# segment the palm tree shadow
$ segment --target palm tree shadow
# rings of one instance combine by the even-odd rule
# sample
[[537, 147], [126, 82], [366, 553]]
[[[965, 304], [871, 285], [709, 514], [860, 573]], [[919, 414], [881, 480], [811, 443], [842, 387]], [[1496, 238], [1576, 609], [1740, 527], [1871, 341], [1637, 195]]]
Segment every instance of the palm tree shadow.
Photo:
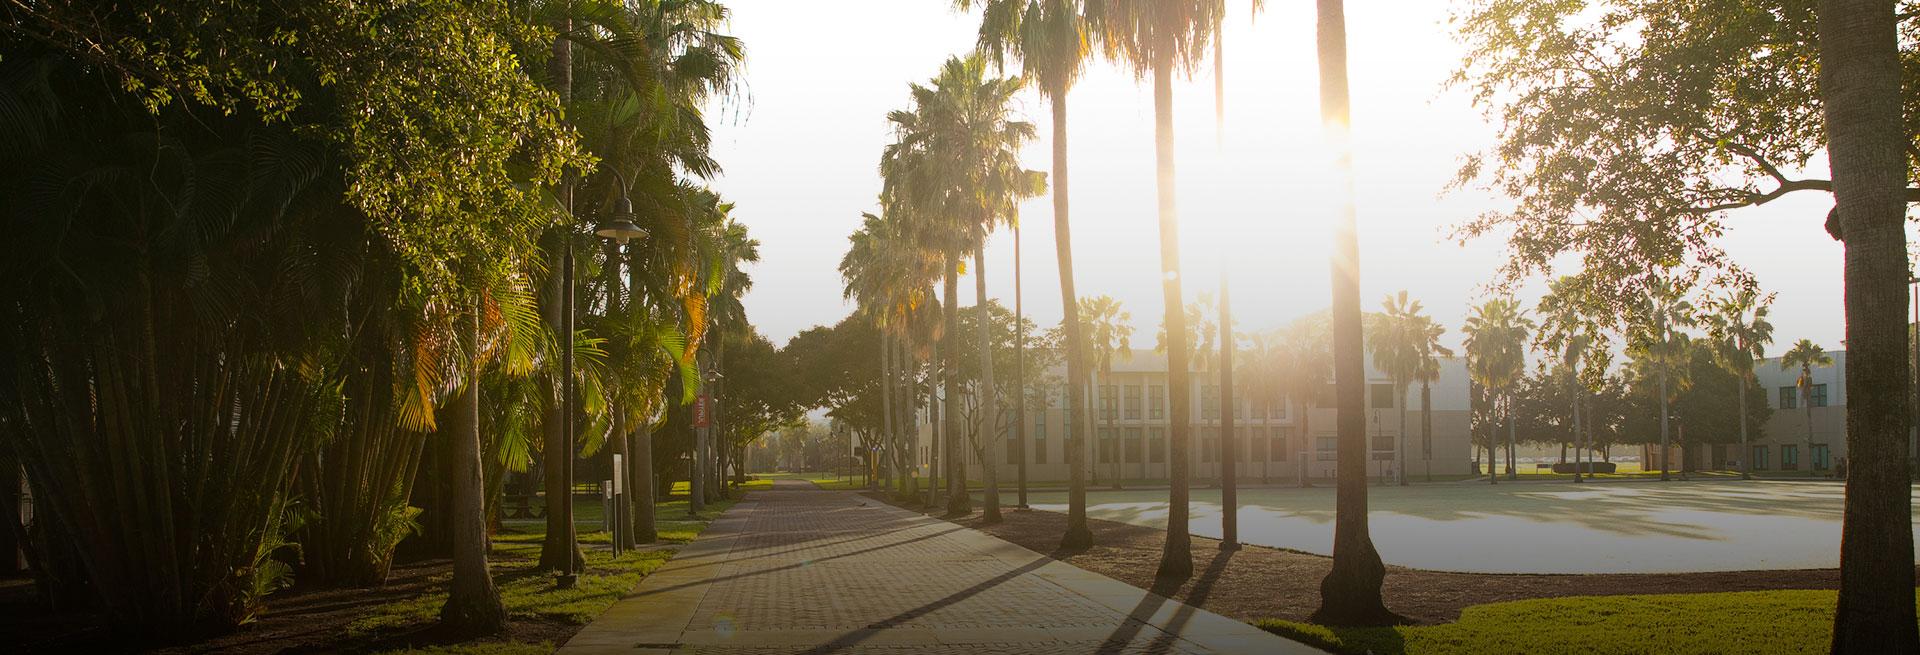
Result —
[[[1217, 552], [1198, 577], [1192, 580], [1192, 587], [1187, 593], [1185, 601], [1164, 626], [1160, 626], [1154, 639], [1148, 646], [1147, 652], [1165, 652], [1177, 640], [1181, 630], [1211, 593], [1237, 550], [1222, 550]], [[1155, 582], [1128, 615], [1128, 619], [1113, 633], [1106, 638], [1096, 652], [1104, 654], [1124, 652], [1159, 610], [1187, 584], [1188, 578], [1156, 578]]]

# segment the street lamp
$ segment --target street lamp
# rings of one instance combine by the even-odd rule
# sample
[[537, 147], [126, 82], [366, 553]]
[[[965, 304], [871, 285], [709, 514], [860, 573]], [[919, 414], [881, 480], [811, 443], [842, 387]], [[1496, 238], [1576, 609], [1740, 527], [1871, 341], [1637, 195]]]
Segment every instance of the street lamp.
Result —
[[612, 211], [595, 227], [594, 234], [623, 245], [632, 240], [644, 239], [648, 235], [648, 231], [634, 223], [635, 214], [627, 190], [624, 179], [617, 171], [613, 173], [619, 182], [619, 196], [615, 202]]
[[724, 378], [717, 370], [708, 369], [702, 377], [705, 387], [696, 399], [697, 403], [696, 438], [692, 455], [689, 476], [689, 516], [695, 516], [705, 505], [707, 463], [710, 459], [711, 438], [713, 415], [712, 388]]

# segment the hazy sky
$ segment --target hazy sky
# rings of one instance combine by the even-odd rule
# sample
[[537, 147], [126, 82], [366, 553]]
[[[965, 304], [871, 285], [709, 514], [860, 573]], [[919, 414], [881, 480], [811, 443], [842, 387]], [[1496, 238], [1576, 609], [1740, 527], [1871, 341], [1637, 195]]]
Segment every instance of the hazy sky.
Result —
[[[715, 154], [727, 171], [715, 183], [763, 246], [746, 307], [758, 328], [778, 344], [811, 325], [836, 322], [850, 311], [836, 266], [863, 211], [877, 211], [877, 161], [890, 136], [884, 113], [908, 106], [908, 83], [927, 80], [946, 57], [972, 49], [977, 18], [952, 12], [947, 0], [837, 0], [828, 4], [787, 0], [732, 0], [732, 31], [747, 43], [750, 100], [727, 110], [715, 132]], [[1327, 249], [1333, 210], [1319, 120], [1311, 2], [1267, 3], [1267, 11], [1249, 21], [1247, 0], [1228, 0], [1225, 124], [1216, 127], [1211, 63], [1175, 87], [1178, 204], [1187, 295], [1216, 288], [1222, 264], [1230, 262], [1236, 318], [1243, 329], [1263, 329], [1325, 306], [1329, 296]], [[1468, 303], [1482, 299], [1505, 244], [1485, 239], [1461, 245], [1448, 238], [1452, 226], [1502, 201], [1482, 191], [1443, 192], [1463, 154], [1491, 145], [1494, 132], [1463, 93], [1442, 87], [1461, 55], [1446, 23], [1450, 2], [1348, 1], [1363, 304], [1372, 311], [1385, 294], [1405, 288], [1450, 330], [1445, 341], [1457, 346]], [[1080, 295], [1112, 294], [1133, 314], [1137, 347], [1150, 348], [1161, 315], [1150, 84], [1102, 62], [1069, 95], [1071, 199], [1076, 281]], [[1724, 246], [1775, 293], [1776, 345], [1805, 337], [1837, 350], [1842, 336], [1841, 247], [1820, 228], [1831, 198], [1806, 192], [1733, 214]], [[1042, 327], [1059, 322], [1060, 300], [1049, 197], [1041, 196], [1022, 205], [1025, 308]], [[990, 295], [1013, 304], [1012, 234], [1002, 231], [989, 243], [987, 272]], [[1024, 156], [1030, 168], [1050, 171], [1050, 107], [1029, 91], [1019, 109], [1041, 129]], [[971, 280], [962, 280], [962, 304], [974, 303]]]

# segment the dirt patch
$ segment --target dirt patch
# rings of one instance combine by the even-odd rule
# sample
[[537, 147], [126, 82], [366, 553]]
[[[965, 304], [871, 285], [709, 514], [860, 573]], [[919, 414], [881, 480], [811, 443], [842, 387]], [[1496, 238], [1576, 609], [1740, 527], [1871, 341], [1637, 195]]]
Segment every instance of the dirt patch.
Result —
[[[1318, 585], [1331, 567], [1331, 559], [1322, 555], [1248, 545], [1236, 551], [1220, 551], [1220, 540], [1196, 536], [1192, 537], [1193, 577], [1176, 586], [1154, 579], [1165, 542], [1165, 530], [1089, 518], [1095, 545], [1083, 552], [1065, 553], [1057, 549], [1066, 524], [1066, 515], [1043, 510], [1003, 511], [1003, 523], [981, 526], [978, 513], [954, 521], [1076, 566], [1239, 620], [1270, 618], [1304, 621], [1319, 605]], [[1525, 599], [1573, 596], [1838, 588], [1838, 569], [1683, 573], [1558, 575], [1453, 573], [1389, 566], [1383, 587], [1387, 608], [1421, 624], [1455, 621], [1463, 608], [1481, 604]]]

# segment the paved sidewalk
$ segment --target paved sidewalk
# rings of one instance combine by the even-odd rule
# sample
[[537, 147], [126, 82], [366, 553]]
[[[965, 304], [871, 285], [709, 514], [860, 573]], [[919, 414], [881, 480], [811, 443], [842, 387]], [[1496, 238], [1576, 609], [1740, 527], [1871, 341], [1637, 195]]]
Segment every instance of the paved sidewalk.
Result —
[[801, 490], [805, 482], [750, 493], [630, 595], [607, 610], [558, 651], [564, 655], [699, 653], [705, 655], [800, 653], [894, 654], [899, 653], [1317, 653], [1321, 652], [1234, 621], [1065, 564], [988, 535], [842, 491]]

